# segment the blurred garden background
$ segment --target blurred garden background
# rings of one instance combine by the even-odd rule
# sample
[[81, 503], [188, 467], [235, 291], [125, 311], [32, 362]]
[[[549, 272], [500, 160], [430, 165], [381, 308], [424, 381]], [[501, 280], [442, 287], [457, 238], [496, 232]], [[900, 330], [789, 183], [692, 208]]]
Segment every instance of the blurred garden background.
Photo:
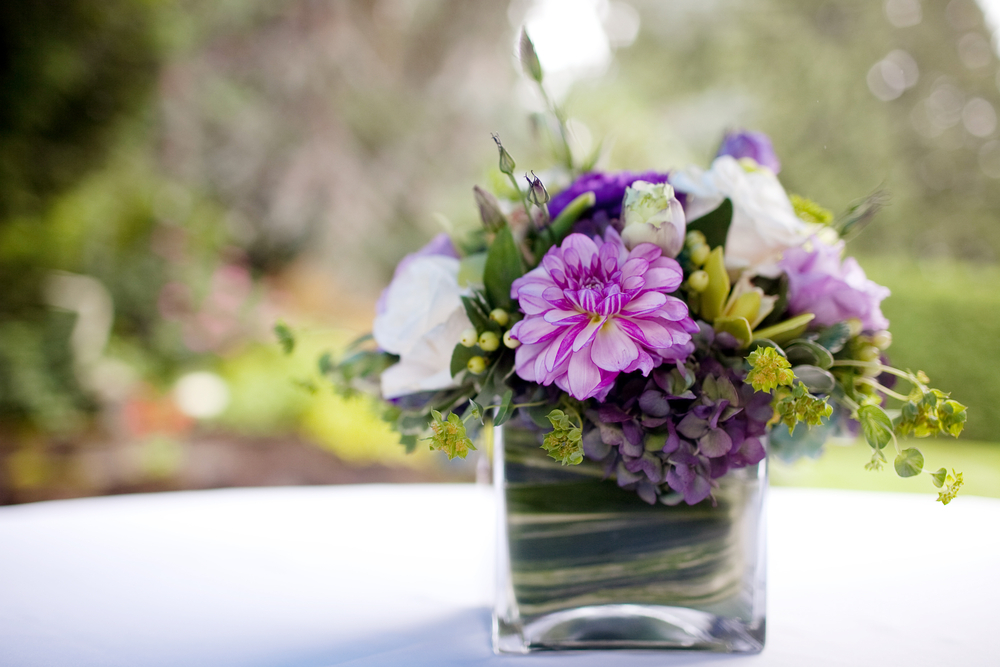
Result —
[[[450, 463], [425, 451], [407, 456], [368, 401], [338, 397], [318, 376], [315, 359], [368, 331], [376, 299], [399, 259], [438, 232], [477, 225], [472, 186], [497, 183], [495, 131], [524, 170], [551, 166], [539, 129], [541, 102], [520, 75], [514, 54], [517, 31], [526, 24], [580, 149], [601, 150], [603, 168], [644, 170], [710, 163], [724, 130], [743, 127], [769, 133], [782, 160], [785, 188], [839, 211], [880, 188], [889, 194], [887, 207], [848, 247], [873, 278], [894, 292], [883, 305], [896, 337], [889, 353], [895, 366], [921, 370], [970, 408], [964, 440], [922, 444], [929, 466], [963, 469], [968, 493], [1000, 496], [1000, 31], [1000, 0], [358, 0], [6, 0], [0, 14], [0, 503], [138, 491], [268, 484], [472, 480], [476, 461]], [[830, 447], [825, 461], [773, 467], [775, 482], [918, 491], [933, 496], [931, 485], [862, 470], [869, 454], [859, 447]], [[299, 333], [294, 355], [284, 357], [271, 329], [280, 319]]]

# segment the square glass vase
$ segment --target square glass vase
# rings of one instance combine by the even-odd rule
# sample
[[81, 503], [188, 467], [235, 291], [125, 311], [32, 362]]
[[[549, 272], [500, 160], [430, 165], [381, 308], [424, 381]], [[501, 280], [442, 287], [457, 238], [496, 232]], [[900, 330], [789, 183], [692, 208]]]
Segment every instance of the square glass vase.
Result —
[[563, 466], [541, 449], [542, 431], [508, 422], [493, 433], [493, 473], [498, 512], [496, 597], [493, 618], [493, 645], [495, 653], [527, 653], [549, 650], [598, 649], [678, 649], [755, 654], [763, 649], [765, 634], [766, 545], [765, 522], [766, 462], [724, 474], [710, 498], [695, 505], [649, 505], [633, 492], [619, 488], [614, 479], [605, 479], [603, 465], [589, 460], [575, 466]]

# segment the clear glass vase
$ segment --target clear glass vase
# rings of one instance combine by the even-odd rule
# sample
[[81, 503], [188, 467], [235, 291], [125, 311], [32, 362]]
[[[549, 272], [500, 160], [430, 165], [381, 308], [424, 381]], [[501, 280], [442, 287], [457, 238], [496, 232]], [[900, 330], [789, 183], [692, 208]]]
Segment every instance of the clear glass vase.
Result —
[[496, 653], [525, 653], [544, 650], [591, 649], [683, 649], [755, 653], [763, 648], [765, 632], [765, 522], [766, 460], [755, 466], [733, 471], [721, 478], [712, 498], [693, 506], [648, 505], [633, 492], [620, 489], [613, 479], [604, 479], [603, 467], [588, 460], [577, 466], [562, 467], [540, 448], [541, 432], [509, 423], [495, 430], [493, 447], [494, 483], [498, 501], [497, 586], [493, 622], [493, 642]]

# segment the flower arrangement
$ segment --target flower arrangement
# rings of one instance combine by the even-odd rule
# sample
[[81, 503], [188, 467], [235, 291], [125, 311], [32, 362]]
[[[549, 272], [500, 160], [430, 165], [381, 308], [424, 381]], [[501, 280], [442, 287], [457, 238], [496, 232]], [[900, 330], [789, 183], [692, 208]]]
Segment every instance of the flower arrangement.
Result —
[[[869, 280], [854, 258], [844, 256], [845, 241], [862, 229], [880, 206], [881, 194], [872, 195], [839, 216], [804, 198], [787, 194], [777, 177], [782, 167], [767, 136], [754, 132], [728, 132], [711, 166], [642, 173], [595, 171], [592, 160], [578, 163], [565, 139], [564, 113], [550, 105], [561, 131], [560, 166], [545, 180], [569, 184], [557, 189], [532, 173], [519, 181], [514, 159], [495, 135], [500, 170], [511, 186], [498, 196], [474, 187], [482, 226], [468, 238], [454, 239], [443, 233], [401, 262], [378, 303], [372, 337], [377, 347], [357, 347], [338, 363], [324, 356], [320, 368], [346, 391], [367, 390], [387, 401], [387, 416], [410, 451], [421, 443], [462, 459], [474, 448], [474, 432], [491, 418], [495, 426], [514, 417], [537, 425], [547, 455], [569, 466], [588, 458], [602, 463], [606, 475], [650, 504], [696, 504], [711, 496], [719, 478], [734, 470], [761, 462], [769, 448], [785, 458], [797, 456], [836, 433], [863, 434], [871, 448], [870, 470], [882, 468], [890, 442], [894, 447], [893, 469], [904, 478], [928, 472], [946, 505], [962, 486], [961, 472], [926, 471], [920, 450], [899, 445], [900, 436], [959, 435], [966, 419], [966, 407], [930, 386], [926, 375], [892, 368], [883, 352], [892, 340], [880, 305], [890, 291]], [[541, 86], [543, 75], [529, 38], [522, 33], [521, 58], [525, 73]]]

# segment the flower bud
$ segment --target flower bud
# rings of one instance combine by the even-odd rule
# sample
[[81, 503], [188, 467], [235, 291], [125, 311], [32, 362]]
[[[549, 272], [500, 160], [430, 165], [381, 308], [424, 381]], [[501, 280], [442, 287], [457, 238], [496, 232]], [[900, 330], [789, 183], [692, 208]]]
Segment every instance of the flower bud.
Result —
[[460, 342], [463, 346], [470, 348], [476, 345], [479, 337], [475, 328], [468, 328], [463, 331], [461, 335]]
[[512, 175], [516, 165], [513, 159], [503, 146], [498, 135], [494, 134], [492, 137], [498, 147], [499, 155], [499, 168], [501, 172], [507, 175]]
[[656, 184], [643, 181], [635, 181], [626, 190], [623, 203], [622, 214], [623, 227], [621, 237], [627, 248], [631, 250], [641, 243], [651, 243], [660, 247], [667, 257], [676, 257], [684, 246], [686, 222], [682, 206], [675, 196], [673, 188], [668, 184]]
[[709, 286], [709, 276], [707, 272], [703, 270], [694, 271], [689, 277], [688, 282], [689, 287], [696, 292], [703, 292]]
[[892, 335], [888, 330], [884, 330], [875, 333], [871, 338], [871, 343], [880, 350], [884, 350], [890, 347], [892, 340]]
[[703, 245], [707, 243], [707, 240], [704, 234], [698, 230], [688, 231], [685, 237], [685, 243], [688, 247], [693, 248], [699, 245]]
[[710, 249], [706, 243], [702, 243], [692, 247], [690, 251], [690, 258], [692, 262], [699, 266], [704, 264], [707, 260], [710, 254]]
[[520, 346], [520, 341], [513, 337], [510, 330], [509, 330], [504, 333], [503, 338], [503, 342], [506, 347], [510, 349], [515, 349]]
[[525, 177], [529, 185], [529, 189], [528, 196], [530, 201], [537, 206], [541, 207], [549, 202], [550, 196], [539, 178], [532, 172], [531, 179], [526, 175]]
[[880, 352], [878, 348], [873, 345], [866, 345], [858, 351], [858, 358], [862, 361], [870, 362], [879, 360], [880, 356]]
[[486, 352], [491, 352], [497, 350], [500, 344], [500, 338], [495, 332], [487, 331], [480, 335], [478, 339], [479, 347]]
[[478, 375], [485, 371], [486, 367], [486, 360], [481, 356], [474, 356], [467, 361], [467, 369], [470, 373]]
[[505, 326], [510, 320], [509, 313], [505, 310], [501, 308], [496, 308], [489, 313], [489, 318], [501, 326]]
[[506, 223], [505, 217], [502, 212], [496, 198], [490, 193], [475, 185], [473, 189], [476, 202], [478, 206], [482, 222], [486, 229], [492, 231], [496, 231], [502, 228]]
[[532, 42], [527, 34], [526, 30], [522, 29], [519, 44], [519, 55], [522, 68], [526, 75], [538, 83], [541, 83], [543, 79], [543, 71], [538, 57]]

